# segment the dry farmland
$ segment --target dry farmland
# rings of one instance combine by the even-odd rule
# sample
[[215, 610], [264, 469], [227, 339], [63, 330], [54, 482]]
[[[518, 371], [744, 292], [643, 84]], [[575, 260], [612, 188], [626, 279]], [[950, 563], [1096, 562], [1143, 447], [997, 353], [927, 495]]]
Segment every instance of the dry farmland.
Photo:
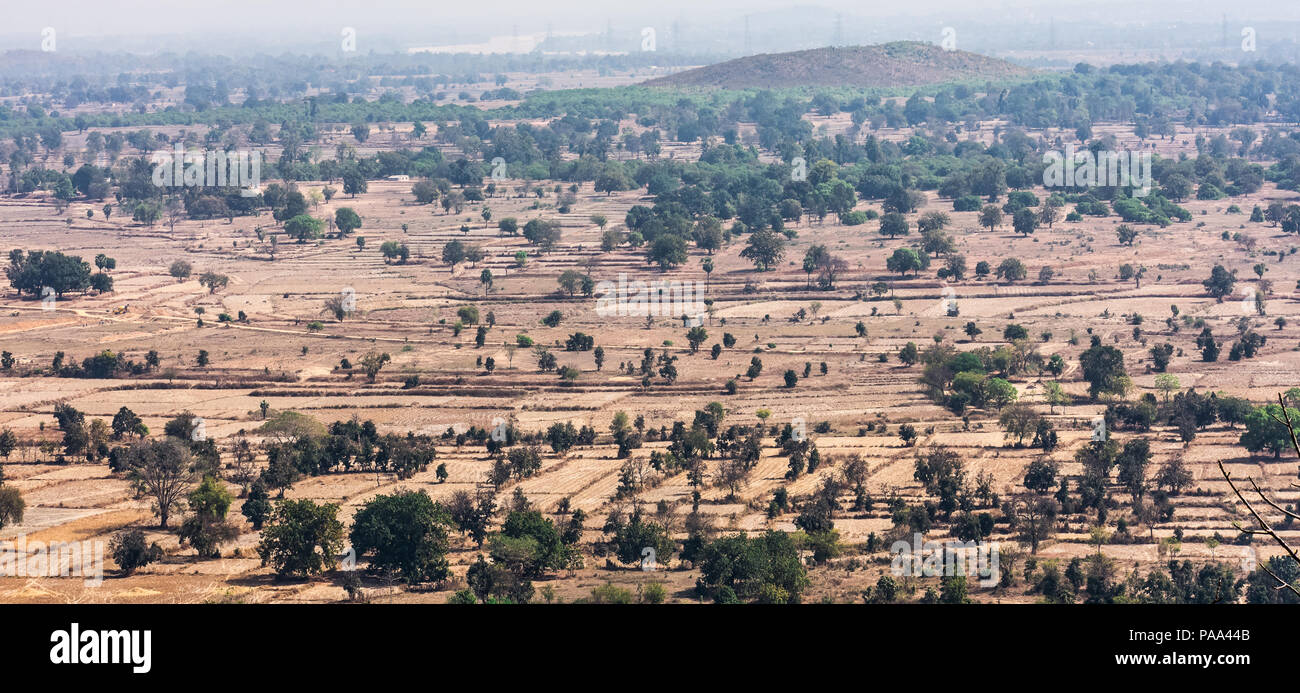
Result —
[[[330, 602], [348, 598], [337, 571], [310, 580], [280, 581], [257, 558], [258, 533], [231, 507], [241, 533], [204, 560], [158, 524], [149, 500], [104, 463], [62, 457], [52, 408], [61, 402], [106, 422], [126, 406], [159, 436], [167, 421], [187, 411], [199, 416], [229, 465], [235, 440], [262, 444], [264, 417], [295, 411], [323, 423], [370, 419], [382, 433], [435, 435], [512, 422], [522, 432], [541, 432], [556, 422], [596, 428], [597, 441], [556, 455], [545, 445], [540, 473], [496, 489], [501, 506], [518, 490], [546, 514], [565, 502], [587, 514], [583, 564], [536, 580], [549, 597], [572, 602], [608, 581], [635, 590], [650, 580], [667, 586], [669, 601], [693, 601], [698, 570], [672, 557], [651, 573], [621, 562], [596, 547], [607, 515], [639, 504], [682, 540], [694, 490], [686, 472], [656, 473], [647, 460], [669, 442], [651, 439], [631, 454], [644, 479], [632, 496], [617, 498], [624, 464], [608, 431], [616, 411], [668, 430], [712, 402], [722, 403], [729, 424], [803, 425], [824, 459], [817, 470], [787, 481], [787, 459], [768, 431], [760, 460], [735, 492], [708, 480], [698, 508], [714, 532], [792, 530], [797, 512], [767, 513], [774, 492], [784, 486], [794, 500], [810, 497], [855, 455], [866, 463], [871, 510], [854, 511], [848, 489], [834, 520], [844, 551], [810, 568], [807, 600], [854, 601], [889, 568], [887, 550], [865, 551], [867, 538], [893, 536], [889, 497], [916, 504], [927, 497], [913, 473], [918, 452], [943, 445], [962, 456], [969, 478], [989, 474], [994, 494], [1022, 492], [1025, 467], [1045, 452], [1009, 444], [993, 408], [972, 409], [963, 418], [932, 402], [919, 380], [923, 366], [900, 362], [899, 349], [942, 342], [961, 350], [1002, 346], [1006, 324], [1022, 324], [1039, 355], [1063, 357], [1066, 405], [1048, 406], [1045, 371], [1010, 376], [1020, 398], [1047, 415], [1061, 437], [1051, 456], [1066, 476], [1081, 473], [1074, 457], [1107, 402], [1089, 400], [1078, 359], [1093, 337], [1123, 350], [1134, 399], [1158, 391], [1148, 349], [1166, 341], [1176, 348], [1168, 368], [1182, 387], [1266, 401], [1300, 383], [1300, 266], [1293, 238], [1270, 224], [1246, 221], [1253, 206], [1298, 198], [1269, 184], [1248, 197], [1183, 203], [1193, 220], [1163, 228], [1145, 225], [1131, 247], [1117, 242], [1115, 216], [1059, 221], [1023, 238], [1006, 223], [990, 230], [931, 191], [919, 211], [948, 211], [951, 235], [970, 268], [964, 281], [940, 282], [932, 271], [902, 276], [886, 271], [886, 257], [918, 237], [884, 238], [873, 221], [853, 227], [803, 216], [779, 266], [757, 273], [736, 238], [712, 255], [713, 271], [706, 278], [699, 249], [677, 268], [660, 272], [634, 247], [603, 251], [596, 213], [617, 227], [633, 204], [652, 204], [644, 189], [605, 195], [582, 183], [569, 213], [557, 212], [557, 181], [503, 180], [484, 201], [451, 210], [415, 203], [409, 181], [371, 180], [366, 192], [314, 204], [308, 212], [322, 219], [350, 206], [364, 222], [352, 236], [295, 243], [269, 215], [139, 224], [120, 212], [105, 220], [99, 202], [74, 201], [61, 214], [44, 194], [0, 197], [0, 223], [7, 249], [56, 249], [88, 259], [102, 253], [117, 259], [112, 293], [69, 294], [50, 304], [6, 289], [0, 301], [0, 346], [17, 360], [0, 388], [0, 424], [23, 441], [4, 466], [4, 481], [20, 490], [28, 506], [23, 522], [0, 529], [0, 540], [105, 541], [124, 528], [139, 527], [166, 552], [163, 559], [129, 576], [117, 576], [111, 559], [102, 586], [71, 578], [0, 577], [0, 602]], [[1216, 466], [1275, 490], [1281, 502], [1296, 503], [1295, 459], [1250, 454], [1238, 444], [1241, 428], [1215, 423], [1186, 444], [1164, 423], [1151, 429], [1152, 469], [1178, 456], [1194, 479], [1173, 501], [1173, 519], [1148, 524], [1128, 519], [1132, 539], [1103, 547], [1125, 573], [1161, 564], [1176, 529], [1180, 558], [1242, 562], [1233, 522], [1245, 520]], [[408, 478], [360, 471], [309, 476], [293, 485], [284, 497], [338, 503], [345, 526], [367, 500], [402, 489], [425, 490], [437, 501], [484, 487], [494, 460], [481, 444], [457, 442], [440, 438], [434, 464]], [[708, 282], [707, 340], [692, 354], [681, 319], [601, 316], [594, 298], [560, 291], [556, 278], [569, 269], [594, 278]], [[369, 600], [442, 602], [465, 585], [464, 573], [481, 552], [467, 536], [454, 534], [451, 579], [413, 589], [370, 575], [362, 585]], [[139, 362], [156, 349], [161, 367], [146, 374], [105, 379], [55, 377], [48, 372], [57, 355], [75, 363], [106, 349]], [[1221, 340], [1233, 339], [1244, 316], [1268, 342], [1253, 359], [1202, 362], [1192, 321], [1203, 320]], [[1037, 552], [1040, 561], [1095, 553], [1087, 516], [1069, 516]], [[548, 252], [497, 230], [498, 219], [558, 221], [562, 239]], [[845, 260], [848, 267], [828, 291], [811, 284], [800, 259], [816, 243]], [[676, 357], [676, 380], [644, 386], [637, 368], [647, 347]], [[523, 334], [581, 373], [571, 381], [540, 370], [534, 350], [515, 346]], [[1216, 302], [1201, 285], [1215, 263], [1238, 272], [1235, 294]], [[1013, 282], [974, 275], [976, 262], [996, 266], [1007, 256], [1021, 259], [1029, 277]], [[446, 265], [441, 249], [454, 239], [485, 250], [482, 261]], [[1035, 601], [1022, 580], [1009, 590], [971, 590], [979, 601]], [[1271, 291], [1261, 315], [1243, 289], [1256, 286], [1256, 263], [1264, 263]], [[1161, 156], [1195, 155], [1195, 131], [1158, 142]], [[591, 351], [565, 351], [564, 342], [577, 331], [592, 336], [606, 357], [598, 370]], [[490, 326], [480, 347], [473, 323], [457, 331], [458, 309], [471, 304]], [[355, 295], [355, 310], [340, 321], [323, 308], [327, 299]], [[357, 365], [371, 352], [391, 355], [372, 383]], [[379, 248], [387, 240], [407, 245], [407, 260], [386, 260]], [[228, 285], [211, 292], [196, 279], [203, 271], [227, 275]], [[699, 146], [665, 141], [663, 156], [693, 157]], [[192, 264], [194, 275], [181, 281], [168, 273], [177, 259]], [[1140, 282], [1118, 277], [1123, 263], [1146, 268]], [[1015, 532], [1000, 524], [990, 539], [1015, 544]], [[1131, 515], [1123, 489], [1110, 520]], [[729, 332], [736, 342], [714, 358], [709, 350]], [[1131, 130], [1099, 124], [1096, 131], [1132, 138]], [[744, 375], [754, 356], [764, 365], [756, 379]], [[898, 434], [904, 423], [918, 432], [910, 446]], [[833, 134], [848, 124], [814, 117]], [[326, 182], [301, 181], [299, 191], [320, 190]], [[564, 317], [554, 328], [541, 323], [554, 310]], [[878, 201], [861, 201], [856, 209], [882, 211]], [[963, 329], [972, 320], [982, 331], [972, 340]], [[799, 374], [796, 387], [783, 382], [787, 369]], [[909, 130], [880, 135], [905, 140]]]

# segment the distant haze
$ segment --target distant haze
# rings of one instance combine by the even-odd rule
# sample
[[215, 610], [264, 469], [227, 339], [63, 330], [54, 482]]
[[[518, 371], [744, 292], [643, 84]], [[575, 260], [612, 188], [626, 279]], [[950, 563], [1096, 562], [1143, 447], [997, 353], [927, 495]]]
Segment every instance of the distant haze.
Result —
[[[231, 52], [329, 52], [345, 26], [356, 30], [358, 52], [404, 52], [414, 47], [537, 45], [536, 36], [601, 36], [621, 50], [646, 27], [655, 28], [661, 48], [708, 54], [788, 50], [830, 44], [863, 44], [905, 39], [935, 41], [942, 27], [955, 27], [965, 48], [984, 52], [1048, 46], [1049, 22], [1052, 46], [1105, 42], [1105, 37], [1080, 37], [1078, 32], [1103, 33], [1098, 27], [1115, 27], [1134, 48], [1159, 48], [1179, 44], [1185, 27], [1200, 27], [1199, 37], [1236, 36], [1242, 26], [1269, 27], [1273, 33], [1261, 32], [1261, 39], [1294, 41], [1300, 27], [1300, 6], [1293, 0], [1163, 0], [1158, 2], [1051, 0], [925, 0], [909, 2], [830, 0], [802, 3], [785, 0], [660, 0], [650, 3], [617, 3], [589, 0], [499, 0], [484, 3], [402, 0], [221, 0], [212, 3], [187, 0], [54, 0], [46, 2], [6, 1], [0, 49], [38, 49], [42, 28], [56, 29], [62, 50], [153, 52], [164, 51]], [[605, 47], [575, 41], [568, 46], [575, 50], [598, 50]]]

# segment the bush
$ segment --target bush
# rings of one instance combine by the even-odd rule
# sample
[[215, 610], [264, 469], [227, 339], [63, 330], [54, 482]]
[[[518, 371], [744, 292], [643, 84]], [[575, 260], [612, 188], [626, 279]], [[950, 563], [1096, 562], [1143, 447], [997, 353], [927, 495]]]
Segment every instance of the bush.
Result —
[[641, 596], [642, 603], [649, 604], [662, 604], [666, 599], [667, 591], [662, 583], [654, 582], [649, 582], [642, 587]]
[[840, 216], [841, 223], [846, 226], [854, 226], [864, 224], [869, 219], [864, 211], [851, 211]]
[[633, 596], [630, 590], [618, 587], [609, 582], [604, 585], [593, 589], [591, 593], [591, 599], [592, 603], [601, 604], [630, 604], [633, 600]]
[[469, 589], [463, 589], [458, 591], [448, 598], [448, 604], [459, 604], [463, 605], [468, 604], [477, 604], [477, 599], [473, 591]]
[[140, 568], [157, 561], [161, 558], [163, 553], [161, 547], [155, 542], [146, 546], [145, 534], [139, 528], [118, 533], [110, 542], [110, 553], [114, 560], [125, 575], [130, 575]]
[[808, 586], [808, 579], [794, 542], [787, 533], [768, 531], [763, 535], [749, 539], [744, 533], [720, 538], [705, 546], [700, 559], [701, 574], [696, 587], [699, 593], [721, 604], [738, 603], [743, 599], [756, 600], [772, 600], [779, 597], [786, 603], [799, 603], [802, 591]]

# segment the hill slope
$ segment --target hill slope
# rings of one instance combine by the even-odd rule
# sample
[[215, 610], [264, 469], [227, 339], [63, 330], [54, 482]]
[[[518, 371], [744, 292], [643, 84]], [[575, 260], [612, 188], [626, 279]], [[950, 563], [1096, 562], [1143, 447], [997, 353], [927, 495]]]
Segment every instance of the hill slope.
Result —
[[922, 85], [972, 79], [1002, 79], [1028, 75], [1032, 71], [1002, 60], [962, 51], [947, 51], [932, 44], [916, 42], [896, 42], [870, 46], [830, 47], [786, 53], [753, 55], [646, 81], [644, 86], [697, 87], [728, 89], [763, 88], [785, 88], [805, 86], [881, 87]]

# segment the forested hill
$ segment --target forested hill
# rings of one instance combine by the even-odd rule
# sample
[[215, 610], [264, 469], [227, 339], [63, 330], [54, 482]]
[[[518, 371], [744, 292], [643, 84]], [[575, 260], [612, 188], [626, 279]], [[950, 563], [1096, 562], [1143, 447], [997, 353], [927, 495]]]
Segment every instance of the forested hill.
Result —
[[932, 44], [916, 42], [896, 42], [870, 46], [830, 47], [785, 53], [755, 55], [690, 70], [644, 82], [649, 86], [705, 87], [726, 89], [781, 88], [808, 86], [872, 87], [911, 86], [971, 80], [997, 80], [1029, 75], [1032, 71], [1005, 61], [963, 51], [949, 51]]

